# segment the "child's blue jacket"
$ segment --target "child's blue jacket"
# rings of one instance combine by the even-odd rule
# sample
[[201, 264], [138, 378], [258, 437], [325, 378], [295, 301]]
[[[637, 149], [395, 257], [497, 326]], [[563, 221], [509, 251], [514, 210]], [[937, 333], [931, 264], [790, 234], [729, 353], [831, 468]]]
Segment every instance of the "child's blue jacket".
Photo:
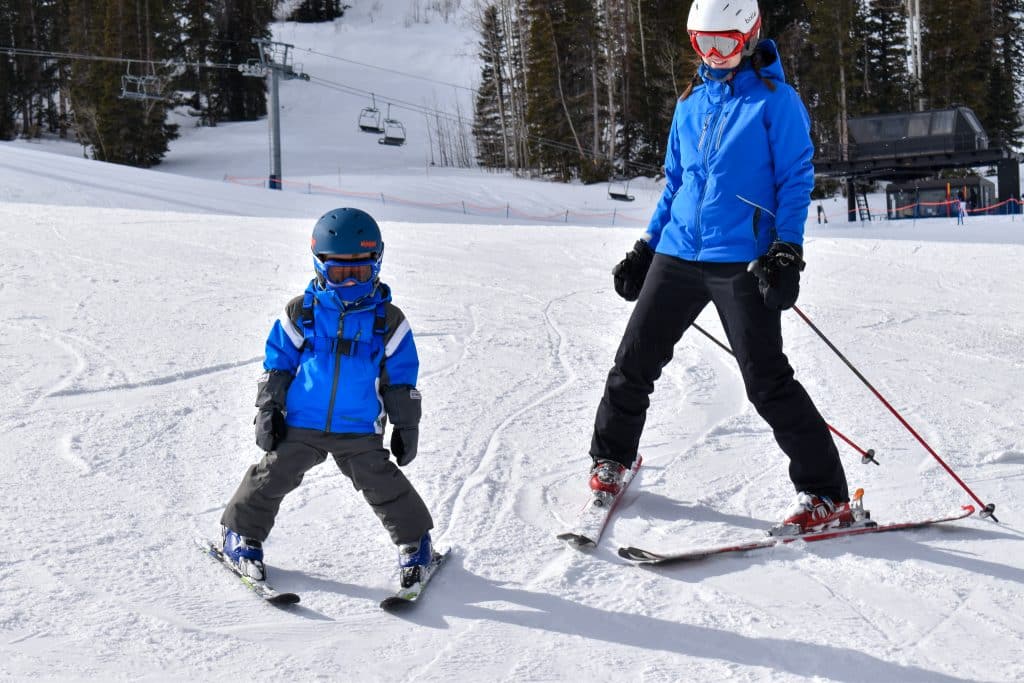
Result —
[[289, 387], [286, 402], [286, 422], [289, 426], [345, 434], [382, 434], [386, 418], [382, 394], [388, 387], [402, 385], [415, 386], [419, 367], [418, 355], [410, 326], [401, 310], [391, 302], [390, 289], [382, 284], [368, 297], [354, 304], [344, 304], [332, 290], [322, 289], [314, 278], [303, 295], [291, 300], [272, 328], [267, 340], [264, 369], [291, 372], [295, 376]]

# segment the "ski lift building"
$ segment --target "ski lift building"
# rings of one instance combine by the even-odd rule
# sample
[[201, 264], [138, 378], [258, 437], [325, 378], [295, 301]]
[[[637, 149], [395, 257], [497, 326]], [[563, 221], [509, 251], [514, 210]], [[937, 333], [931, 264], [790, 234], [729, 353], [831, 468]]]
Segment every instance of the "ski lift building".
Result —
[[849, 119], [848, 124], [851, 140], [849, 158], [858, 160], [927, 155], [943, 155], [988, 150], [989, 139], [981, 124], [972, 110], [964, 106], [945, 109], [908, 113], [895, 113], [867, 116]]

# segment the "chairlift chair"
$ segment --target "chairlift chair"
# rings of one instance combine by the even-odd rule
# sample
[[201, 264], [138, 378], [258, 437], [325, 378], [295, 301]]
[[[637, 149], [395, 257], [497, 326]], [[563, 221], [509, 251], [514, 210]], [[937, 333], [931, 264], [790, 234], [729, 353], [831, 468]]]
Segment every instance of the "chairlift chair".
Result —
[[399, 120], [389, 118], [384, 121], [383, 137], [378, 140], [379, 144], [394, 146], [400, 146], [405, 144], [406, 138], [406, 131], [403, 124]]
[[385, 132], [382, 122], [382, 116], [380, 110], [376, 107], [375, 98], [371, 92], [372, 101], [372, 105], [361, 110], [358, 121], [359, 128], [363, 131], [377, 134], [381, 134]]
[[372, 107], [368, 107], [361, 110], [359, 117], [359, 127], [362, 131], [379, 134], [384, 132], [381, 122], [381, 112], [377, 109]]
[[119, 97], [123, 99], [136, 100], [161, 100], [165, 98], [160, 94], [160, 79], [153, 73], [145, 75], [132, 75], [131, 70], [131, 62], [129, 61], [126, 68], [126, 72], [121, 78], [122, 91]]
[[621, 201], [634, 201], [635, 197], [628, 192], [629, 184], [628, 180], [624, 181], [614, 179], [609, 181], [608, 188], [608, 195], [610, 199]]

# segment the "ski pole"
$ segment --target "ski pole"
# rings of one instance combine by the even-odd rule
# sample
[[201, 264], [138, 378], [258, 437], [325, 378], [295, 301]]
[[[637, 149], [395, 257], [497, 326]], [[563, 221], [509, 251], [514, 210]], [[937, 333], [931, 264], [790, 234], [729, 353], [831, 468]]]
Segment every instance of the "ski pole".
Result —
[[[880, 463], [875, 459], [875, 453], [874, 449], [863, 450], [863, 449], [831, 425], [826, 423], [829, 430], [855, 450], [861, 455], [861, 463], [864, 464], [872, 463], [880, 467]], [[731, 355], [735, 357], [735, 353], [725, 344], [694, 322], [693, 327], [721, 348]]]
[[878, 399], [916, 439], [926, 450], [969, 495], [973, 499], [981, 506], [980, 516], [984, 518], [990, 517], [995, 522], [999, 521], [994, 515], [994, 503], [985, 504], [943, 460], [904, 418], [813, 323], [803, 312], [800, 308], [794, 305], [793, 309], [803, 320], [819, 337], [869, 389]]

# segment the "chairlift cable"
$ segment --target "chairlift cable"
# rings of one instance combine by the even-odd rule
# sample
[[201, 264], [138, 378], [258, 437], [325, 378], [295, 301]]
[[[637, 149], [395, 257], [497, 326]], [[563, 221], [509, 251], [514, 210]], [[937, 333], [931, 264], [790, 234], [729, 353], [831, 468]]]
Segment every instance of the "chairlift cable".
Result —
[[307, 48], [295, 47], [295, 51], [302, 51], [307, 53], [357, 65], [407, 77], [413, 79], [434, 83], [468, 91], [474, 94], [478, 93], [475, 88], [421, 76], [398, 70], [349, 59]]
[[[394, 104], [396, 108], [403, 109], [416, 113], [441, 118], [453, 123], [469, 123], [473, 119], [458, 116], [426, 106], [417, 104], [394, 98], [381, 98], [389, 104]], [[376, 94], [370, 91], [329, 80], [322, 77], [312, 76], [310, 82], [336, 91], [359, 96], [371, 96]], [[543, 146], [575, 154], [580, 151], [575, 145], [531, 134], [526, 134], [526, 139]], [[662, 170], [642, 163], [630, 161], [627, 167], [656, 174]], [[586, 157], [601, 161], [613, 162], [607, 155], [594, 153], [588, 148], [583, 148], [583, 152]]]

